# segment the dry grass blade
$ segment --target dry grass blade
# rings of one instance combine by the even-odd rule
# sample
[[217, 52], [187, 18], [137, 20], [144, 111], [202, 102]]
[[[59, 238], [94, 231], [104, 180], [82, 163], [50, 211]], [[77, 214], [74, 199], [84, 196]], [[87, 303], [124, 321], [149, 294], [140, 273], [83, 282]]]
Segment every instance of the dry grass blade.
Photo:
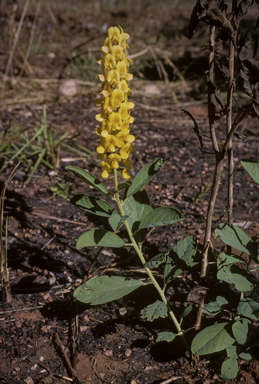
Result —
[[26, 52], [25, 56], [27, 60], [28, 59], [30, 54], [33, 41], [36, 28], [36, 24], [38, 19], [38, 17], [42, 2], [42, 0], [38, 0], [38, 1], [37, 5], [34, 19], [33, 24], [31, 30], [31, 32], [28, 46]]
[[9, 56], [5, 72], [5, 76], [8, 76], [13, 58], [14, 52], [18, 42], [22, 27], [27, 10], [30, 2], [30, 0], [26, 0], [21, 17], [15, 36], [11, 50]]

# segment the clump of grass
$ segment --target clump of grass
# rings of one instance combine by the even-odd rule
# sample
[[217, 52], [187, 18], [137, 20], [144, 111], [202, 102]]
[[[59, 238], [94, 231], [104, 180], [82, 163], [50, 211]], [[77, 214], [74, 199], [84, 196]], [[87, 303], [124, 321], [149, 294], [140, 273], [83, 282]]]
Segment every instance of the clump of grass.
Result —
[[26, 181], [28, 184], [35, 172], [41, 164], [45, 165], [48, 169], [54, 170], [58, 170], [60, 163], [60, 151], [63, 148], [84, 158], [95, 155], [91, 151], [79, 144], [74, 137], [69, 136], [69, 132], [66, 132], [59, 137], [57, 130], [47, 123], [47, 116], [46, 109], [44, 106], [41, 119], [36, 111], [32, 110], [33, 113], [40, 125], [34, 128], [34, 133], [30, 135], [26, 132], [24, 132], [23, 127], [19, 128], [16, 130], [12, 130], [11, 123], [9, 124], [2, 134], [1, 142], [2, 144], [0, 148], [2, 156], [6, 161], [0, 170], [0, 174], [11, 163], [17, 159], [31, 168], [30, 173]]

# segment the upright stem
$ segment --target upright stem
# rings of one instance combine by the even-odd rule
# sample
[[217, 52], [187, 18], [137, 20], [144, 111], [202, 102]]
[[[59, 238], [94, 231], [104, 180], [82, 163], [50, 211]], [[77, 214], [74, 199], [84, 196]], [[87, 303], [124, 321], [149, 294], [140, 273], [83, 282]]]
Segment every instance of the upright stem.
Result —
[[[226, 129], [226, 135], [227, 137], [232, 127], [232, 115], [233, 101], [234, 79], [234, 61], [235, 49], [234, 45], [232, 41], [230, 41], [229, 56], [229, 78], [228, 85], [227, 104], [228, 110], [227, 114]], [[231, 139], [227, 150], [228, 156], [228, 221], [231, 225], [233, 222], [233, 179], [234, 169], [233, 150], [232, 139]], [[232, 12], [236, 11], [237, 0], [232, 0]]]
[[210, 133], [214, 151], [215, 155], [216, 166], [215, 167], [213, 185], [209, 201], [206, 222], [205, 235], [203, 247], [203, 252], [201, 272], [201, 278], [204, 278], [206, 276], [208, 264], [208, 254], [210, 241], [211, 237], [212, 223], [214, 209], [219, 187], [223, 163], [223, 160], [220, 153], [218, 142], [216, 135], [215, 126], [215, 103], [213, 103], [213, 97], [215, 96], [214, 75], [215, 77], [214, 68], [215, 46], [215, 32], [216, 28], [212, 25], [210, 28], [210, 38], [209, 47], [210, 51], [209, 56], [209, 63], [208, 86], [208, 100], [209, 122]]
[[[191, 350], [189, 345], [182, 331], [181, 327], [174, 314], [167, 300], [163, 291], [153, 275], [150, 269], [146, 265], [146, 261], [138, 245], [135, 240], [131, 230], [127, 221], [127, 219], [124, 224], [126, 228], [133, 247], [136, 252], [152, 283], [155, 287], [159, 294], [162, 300], [167, 307], [169, 315], [171, 318], [177, 330], [178, 334], [182, 339], [191, 356]], [[120, 200], [118, 189], [117, 172], [114, 168], [115, 186], [116, 201], [122, 217], [125, 215], [122, 204]]]

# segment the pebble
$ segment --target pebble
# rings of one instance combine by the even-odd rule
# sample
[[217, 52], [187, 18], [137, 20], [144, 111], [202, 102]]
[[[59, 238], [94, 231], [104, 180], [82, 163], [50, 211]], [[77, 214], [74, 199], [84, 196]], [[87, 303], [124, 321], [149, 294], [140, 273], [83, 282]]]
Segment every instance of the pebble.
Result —
[[21, 321], [16, 321], [15, 324], [16, 328], [22, 328], [22, 324]]
[[104, 355], [108, 357], [112, 357], [113, 355], [113, 351], [111, 350], [106, 350], [104, 353]]
[[84, 332], [90, 327], [87, 326], [80, 326], [80, 333]]
[[126, 357], [128, 357], [132, 354], [132, 350], [130, 349], [126, 349], [125, 354]]
[[24, 378], [25, 383], [28, 384], [34, 384], [34, 382], [30, 376], [28, 376], [25, 380]]

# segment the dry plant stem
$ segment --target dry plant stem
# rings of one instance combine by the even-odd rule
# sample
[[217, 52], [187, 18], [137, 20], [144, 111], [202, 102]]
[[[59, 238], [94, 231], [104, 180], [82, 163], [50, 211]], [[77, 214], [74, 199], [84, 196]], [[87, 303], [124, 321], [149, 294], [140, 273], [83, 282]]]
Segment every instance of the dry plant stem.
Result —
[[206, 223], [205, 236], [204, 240], [202, 261], [201, 274], [201, 278], [204, 278], [206, 276], [208, 263], [208, 253], [211, 235], [211, 231], [214, 208], [219, 186], [223, 160], [219, 161], [220, 155], [219, 147], [216, 135], [215, 128], [215, 118], [213, 105], [212, 100], [213, 95], [214, 73], [214, 67], [215, 45], [215, 28], [213, 25], [210, 29], [210, 42], [209, 47], [210, 51], [209, 58], [208, 90], [208, 99], [209, 121], [209, 125], [212, 143], [215, 154], [216, 160], [216, 164], [214, 176], [213, 184], [208, 207]]
[[[1, 209], [0, 230], [0, 237], [1, 235], [0, 244], [1, 266], [1, 275], [2, 291], [3, 301], [8, 303], [12, 301], [11, 288], [9, 278], [8, 267], [7, 262], [7, 258], [4, 251], [2, 239], [3, 223], [4, 202], [6, 189], [8, 184], [12, 178], [15, 173], [16, 170], [20, 163], [18, 163], [12, 172], [7, 181], [2, 192], [1, 197]], [[5, 244], [5, 247], [7, 247], [7, 244]], [[6, 230], [7, 232], [7, 227]]]
[[[234, 79], [234, 61], [235, 49], [234, 45], [232, 41], [230, 41], [229, 56], [229, 78], [228, 85], [227, 104], [228, 110], [227, 114], [227, 118], [226, 137], [230, 133], [232, 125], [232, 117], [233, 101]], [[233, 180], [234, 168], [233, 151], [232, 138], [227, 151], [228, 155], [228, 221], [231, 225], [233, 222]], [[236, 11], [236, 0], [232, 0], [232, 12]], [[231, 251], [231, 247], [227, 250]]]
[[25, 17], [30, 1], [31, 0], [26, 0], [21, 17], [18, 27], [17, 32], [16, 30], [15, 36], [10, 54], [8, 60], [5, 72], [5, 75], [8, 76], [9, 72], [13, 57], [14, 52], [18, 41], [23, 23]]
[[[155, 287], [159, 294], [162, 300], [165, 304], [167, 306], [168, 312], [177, 330], [178, 334], [181, 338], [186, 348], [192, 357], [191, 349], [182, 331], [181, 327], [174, 314], [167, 300], [163, 291], [153, 275], [150, 269], [146, 265], [146, 261], [141, 251], [134, 238], [131, 230], [126, 219], [125, 224], [126, 228], [133, 247], [136, 252], [152, 283]], [[115, 183], [116, 201], [119, 209], [122, 216], [126, 215], [125, 214], [120, 199], [118, 190], [117, 171], [115, 168], [114, 170]]]
[[79, 380], [78, 379], [75, 371], [72, 367], [68, 357], [61, 343], [58, 333], [56, 331], [55, 335], [55, 339], [59, 348], [61, 353], [64, 360], [64, 362], [69, 373], [73, 379], [75, 383], [76, 384], [80, 384]]

